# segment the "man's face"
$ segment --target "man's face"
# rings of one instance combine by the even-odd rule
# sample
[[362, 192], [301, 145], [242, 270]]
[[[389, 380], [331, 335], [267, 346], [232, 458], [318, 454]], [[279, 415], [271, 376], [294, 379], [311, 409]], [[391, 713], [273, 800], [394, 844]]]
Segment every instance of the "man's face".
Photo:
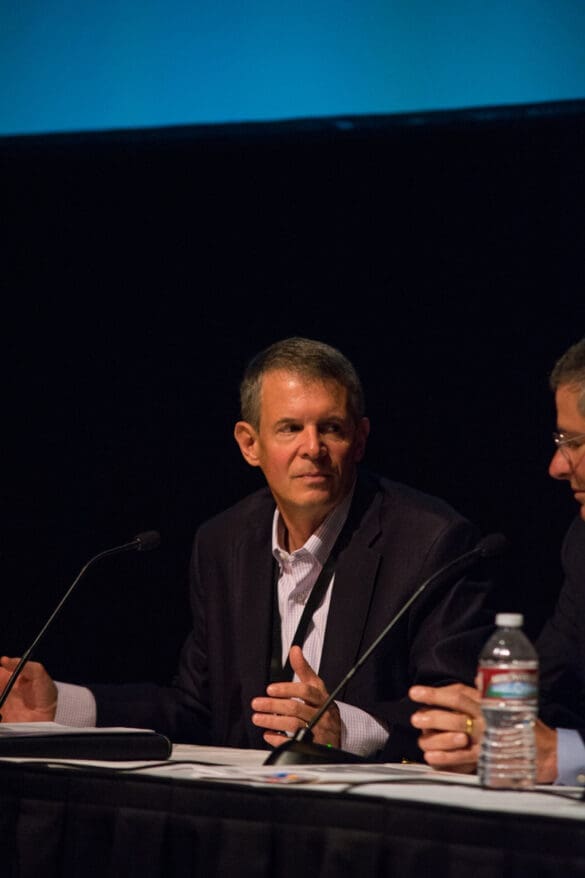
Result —
[[556, 392], [555, 399], [557, 414], [557, 431], [562, 434], [564, 439], [570, 440], [557, 449], [549, 465], [549, 473], [553, 478], [568, 480], [575, 498], [581, 507], [580, 512], [581, 517], [585, 520], [585, 416], [579, 411], [578, 404], [579, 394], [571, 386], [561, 385]]
[[245, 421], [236, 424], [236, 438], [247, 462], [261, 468], [280, 509], [290, 516], [306, 513], [323, 519], [348, 491], [354, 479], [356, 463], [362, 459], [370, 424], [365, 417], [356, 425], [347, 410], [347, 391], [335, 381], [313, 381], [289, 371], [272, 371], [265, 375], [262, 382], [260, 423], [258, 431]]

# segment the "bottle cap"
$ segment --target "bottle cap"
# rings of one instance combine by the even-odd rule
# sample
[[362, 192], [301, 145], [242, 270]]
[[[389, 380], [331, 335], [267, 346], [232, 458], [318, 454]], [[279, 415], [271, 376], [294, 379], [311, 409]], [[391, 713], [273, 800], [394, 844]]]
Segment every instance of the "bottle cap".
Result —
[[519, 613], [497, 613], [495, 619], [496, 626], [501, 627], [522, 627], [524, 622], [523, 614]]

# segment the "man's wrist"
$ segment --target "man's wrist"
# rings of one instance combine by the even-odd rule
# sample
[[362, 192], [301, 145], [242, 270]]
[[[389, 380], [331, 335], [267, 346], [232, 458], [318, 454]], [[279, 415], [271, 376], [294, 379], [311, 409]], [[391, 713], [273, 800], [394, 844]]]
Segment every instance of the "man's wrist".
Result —
[[558, 738], [557, 731], [544, 726], [537, 733], [537, 782], [542, 783], [554, 783], [558, 776]]

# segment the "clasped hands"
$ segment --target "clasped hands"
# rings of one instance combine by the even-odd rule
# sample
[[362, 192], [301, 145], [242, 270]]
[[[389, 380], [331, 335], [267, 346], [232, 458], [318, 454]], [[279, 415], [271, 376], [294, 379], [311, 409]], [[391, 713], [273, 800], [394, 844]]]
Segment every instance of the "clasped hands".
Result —
[[[478, 689], [459, 683], [440, 687], [414, 685], [409, 691], [409, 698], [425, 706], [411, 715], [411, 724], [421, 732], [417, 742], [427, 763], [437, 769], [471, 774], [477, 769], [481, 740], [486, 726], [481, 711], [481, 697]], [[553, 783], [558, 775], [557, 756], [557, 732], [537, 719], [535, 725], [535, 736], [537, 755], [537, 783]]]
[[411, 715], [411, 724], [421, 733], [418, 739], [418, 744], [423, 753], [425, 761], [435, 768], [465, 773], [473, 773], [477, 766], [481, 739], [485, 726], [481, 711], [479, 691], [472, 687], [457, 683], [442, 687], [414, 686], [409, 690], [409, 698], [426, 706]]
[[[263, 740], [271, 746], [276, 747], [283, 744], [283, 735], [293, 735], [308, 724], [329, 696], [324, 684], [305, 659], [300, 646], [292, 646], [289, 655], [291, 667], [299, 681], [272, 683], [268, 685], [265, 696], [255, 697], [251, 703], [253, 713], [251, 722], [264, 729]], [[339, 748], [341, 744], [341, 721], [339, 709], [333, 702], [312, 730], [314, 742]]]

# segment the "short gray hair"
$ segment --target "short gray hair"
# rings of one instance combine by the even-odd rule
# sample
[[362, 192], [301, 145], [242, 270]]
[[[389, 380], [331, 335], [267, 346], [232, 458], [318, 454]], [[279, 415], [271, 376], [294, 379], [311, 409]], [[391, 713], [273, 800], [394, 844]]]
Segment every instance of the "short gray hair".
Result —
[[246, 368], [240, 386], [240, 406], [242, 418], [258, 430], [260, 420], [262, 379], [266, 373], [278, 370], [292, 372], [310, 380], [320, 381], [333, 380], [347, 389], [349, 413], [356, 423], [364, 416], [365, 404], [362, 384], [354, 366], [338, 349], [320, 341], [299, 337], [292, 337], [274, 343], [253, 357]]
[[578, 408], [581, 414], [585, 416], [585, 337], [570, 346], [556, 362], [550, 375], [549, 382], [551, 388], [554, 392], [561, 386], [568, 385], [578, 393]]

